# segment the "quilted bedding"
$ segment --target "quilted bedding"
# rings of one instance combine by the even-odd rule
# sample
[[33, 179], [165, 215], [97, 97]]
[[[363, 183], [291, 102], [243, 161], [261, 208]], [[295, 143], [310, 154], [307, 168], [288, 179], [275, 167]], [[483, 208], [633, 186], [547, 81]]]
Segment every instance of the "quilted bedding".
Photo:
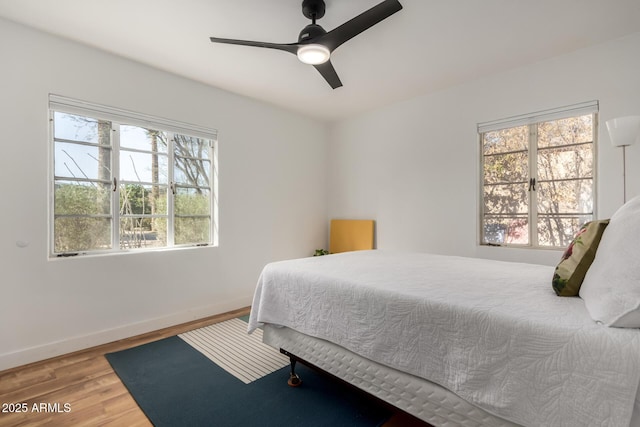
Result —
[[550, 284], [553, 268], [547, 266], [415, 253], [397, 253], [377, 250], [355, 252], [272, 263], [264, 268], [257, 285], [249, 325], [249, 332], [266, 323], [283, 326], [332, 342], [374, 361], [437, 383], [469, 402], [504, 419], [527, 426], [581, 426], [596, 425], [629, 426], [640, 379], [640, 330], [604, 327], [592, 321], [580, 298], [562, 298], [555, 296]]

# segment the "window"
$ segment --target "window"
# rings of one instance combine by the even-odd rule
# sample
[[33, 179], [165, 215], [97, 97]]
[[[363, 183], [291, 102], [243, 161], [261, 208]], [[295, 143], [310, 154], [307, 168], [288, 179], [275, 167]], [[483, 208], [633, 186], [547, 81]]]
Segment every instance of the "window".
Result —
[[594, 218], [595, 194], [595, 143], [597, 112], [597, 101], [559, 109], [479, 125], [482, 158], [481, 223], [480, 244], [493, 245], [518, 245], [530, 247], [554, 248], [567, 247], [582, 224]]
[[190, 246], [203, 246], [216, 244], [216, 145], [216, 132], [211, 130], [50, 95], [50, 110], [52, 154], [51, 199], [51, 255], [58, 256]]

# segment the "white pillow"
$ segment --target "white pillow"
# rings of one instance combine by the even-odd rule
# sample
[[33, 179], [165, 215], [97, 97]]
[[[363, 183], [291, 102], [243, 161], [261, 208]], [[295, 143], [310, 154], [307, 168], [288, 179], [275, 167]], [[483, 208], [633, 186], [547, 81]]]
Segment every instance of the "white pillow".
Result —
[[614, 213], [598, 247], [594, 261], [587, 272], [579, 293], [593, 319], [609, 326], [636, 328], [640, 328], [640, 195], [629, 201]]

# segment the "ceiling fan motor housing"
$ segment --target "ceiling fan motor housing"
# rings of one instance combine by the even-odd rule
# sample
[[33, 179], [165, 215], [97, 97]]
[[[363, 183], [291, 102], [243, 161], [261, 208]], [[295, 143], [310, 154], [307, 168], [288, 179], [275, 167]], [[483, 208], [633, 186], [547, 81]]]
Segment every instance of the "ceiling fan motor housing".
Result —
[[319, 19], [323, 17], [325, 13], [325, 4], [324, 0], [303, 0], [302, 5], [302, 9], [303, 15], [309, 19], [316, 20], [314, 19]]
[[326, 30], [323, 29], [320, 25], [314, 24], [308, 24], [300, 33], [298, 39], [298, 43], [303, 43], [325, 34], [326, 34]]

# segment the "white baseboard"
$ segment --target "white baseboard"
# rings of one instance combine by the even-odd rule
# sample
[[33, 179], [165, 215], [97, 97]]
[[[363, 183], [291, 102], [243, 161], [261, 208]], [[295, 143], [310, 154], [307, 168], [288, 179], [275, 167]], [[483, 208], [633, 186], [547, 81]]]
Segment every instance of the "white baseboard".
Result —
[[15, 352], [0, 354], [0, 371], [81, 350], [169, 327], [223, 313], [251, 305], [252, 295], [215, 304], [196, 308], [161, 317], [142, 321], [84, 335], [73, 337], [20, 350]]

